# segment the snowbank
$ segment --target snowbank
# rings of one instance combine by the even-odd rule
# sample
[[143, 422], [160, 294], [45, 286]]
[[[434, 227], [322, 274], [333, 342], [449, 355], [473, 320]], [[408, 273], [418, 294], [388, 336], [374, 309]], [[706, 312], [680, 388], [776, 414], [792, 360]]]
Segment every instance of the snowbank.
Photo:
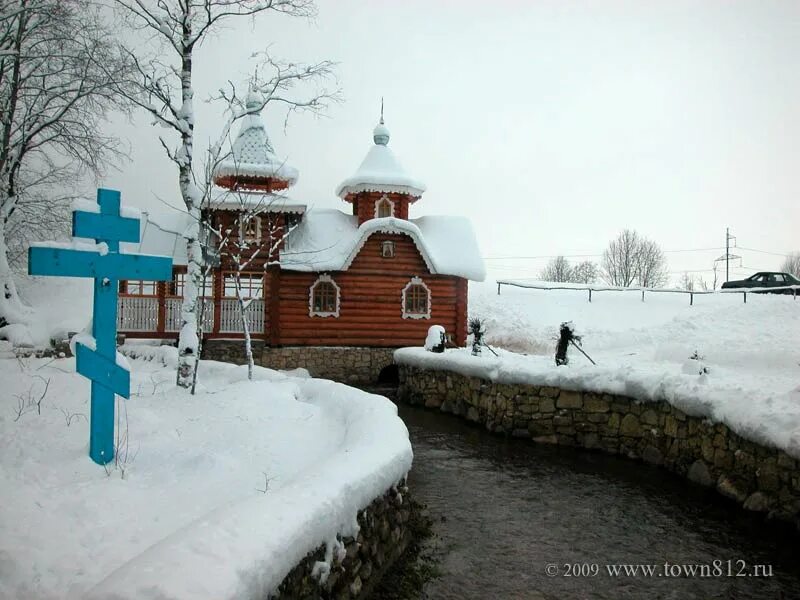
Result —
[[[444, 354], [432, 354], [419, 347], [396, 350], [395, 361], [431, 369], [444, 369], [503, 383], [521, 383], [619, 394], [645, 401], [666, 400], [688, 414], [727, 424], [730, 428], [753, 441], [780, 448], [800, 459], [800, 306], [791, 296], [758, 295], [743, 304], [740, 296], [705, 296], [693, 306], [687, 306], [686, 296], [655, 295], [643, 302], [634, 295], [610, 292], [596, 295], [590, 305], [584, 293], [568, 291], [505, 290], [498, 297], [495, 286], [470, 286], [470, 315], [486, 319], [487, 343], [531, 353], [527, 355], [500, 350], [498, 359], [485, 351], [481, 357], [472, 357], [468, 350], [451, 350]], [[599, 364], [595, 367], [574, 348], [569, 349], [570, 365], [559, 368], [554, 365], [555, 345], [560, 322], [574, 321], [586, 352]]]
[[[741, 295], [720, 294], [695, 297], [693, 307], [685, 294], [648, 294], [643, 303], [638, 293], [608, 291], [595, 293], [590, 304], [586, 291], [517, 289], [504, 287], [498, 296], [496, 284], [470, 284], [469, 308], [470, 316], [485, 319], [486, 342], [515, 352], [553, 357], [559, 326], [563, 322], [572, 321], [583, 338], [583, 347], [598, 364], [636, 367], [652, 363], [662, 363], [678, 369], [696, 351], [704, 357], [714, 380], [724, 379], [749, 387], [782, 392], [795, 388], [800, 382], [800, 302], [787, 295], [749, 295], [745, 305]], [[569, 352], [576, 364], [588, 362], [573, 349]]]
[[[170, 349], [139, 345], [140, 355], [151, 360], [132, 359], [132, 399], [118, 402], [122, 431], [128, 432], [128, 443], [119, 453], [123, 463], [107, 473], [87, 458], [89, 382], [74, 373], [74, 359], [0, 360], [0, 482], [4, 506], [0, 516], [0, 598], [264, 598], [306, 553], [322, 544], [333, 544], [336, 534], [351, 535], [357, 532], [356, 513], [404, 477], [411, 466], [412, 454], [407, 431], [389, 400], [328, 381], [296, 377], [257, 367], [254, 382], [246, 381], [246, 367], [203, 361], [202, 387], [194, 397], [175, 387]], [[35, 405], [49, 379], [40, 415]], [[23, 413], [16, 415], [22, 397]]]

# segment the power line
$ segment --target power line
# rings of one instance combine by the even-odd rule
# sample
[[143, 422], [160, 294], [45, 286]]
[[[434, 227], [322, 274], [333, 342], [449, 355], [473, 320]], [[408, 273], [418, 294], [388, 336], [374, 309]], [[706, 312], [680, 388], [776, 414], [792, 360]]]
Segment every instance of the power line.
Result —
[[[561, 257], [568, 258], [585, 258], [602, 257], [603, 253], [597, 254], [575, 254], [567, 255], [563, 254], [555, 255], [523, 256], [510, 256], [488, 257], [483, 257], [484, 260], [524, 260], [549, 259]], [[674, 253], [693, 252], [712, 251], [724, 249], [724, 247], [712, 247], [708, 248], [682, 249], [668, 250], [664, 250], [663, 253]]]
[[[598, 258], [603, 256], [603, 253], [569, 254], [545, 255], [523, 256], [484, 256], [482, 260], [527, 260], [550, 259], [561, 257], [568, 258]], [[725, 250], [729, 251], [730, 247], [719, 246], [717, 247], [678, 249], [664, 250], [664, 254]], [[790, 254], [737, 246], [735, 243], [732, 247], [736, 249], [783, 257], [788, 257]], [[730, 258], [742, 258], [732, 254]], [[725, 260], [724, 255], [716, 260]], [[731, 235], [731, 240], [735, 241], [735, 237]]]
[[771, 255], [779, 256], [783, 257], [787, 257], [790, 255], [788, 254], [774, 252], [755, 249], [742, 247], [737, 247], [738, 249], [761, 253]]

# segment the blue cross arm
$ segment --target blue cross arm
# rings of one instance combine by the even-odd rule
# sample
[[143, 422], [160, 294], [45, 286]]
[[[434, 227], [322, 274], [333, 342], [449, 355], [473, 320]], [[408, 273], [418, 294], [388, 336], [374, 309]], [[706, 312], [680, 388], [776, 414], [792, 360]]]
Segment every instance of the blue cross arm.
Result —
[[76, 345], [76, 368], [77, 372], [94, 382], [118, 395], [126, 398], [130, 398], [130, 372], [116, 364], [115, 358], [109, 359], [79, 342]]
[[73, 211], [72, 235], [81, 238], [90, 238], [107, 241], [126, 242], [131, 242], [135, 243], [140, 241], [139, 219], [123, 217], [117, 215], [78, 211]]
[[168, 280], [172, 279], [172, 259], [168, 257], [133, 254], [108, 253], [104, 255], [97, 252], [45, 246], [30, 246], [29, 251], [29, 275], [41, 275], [119, 279]]

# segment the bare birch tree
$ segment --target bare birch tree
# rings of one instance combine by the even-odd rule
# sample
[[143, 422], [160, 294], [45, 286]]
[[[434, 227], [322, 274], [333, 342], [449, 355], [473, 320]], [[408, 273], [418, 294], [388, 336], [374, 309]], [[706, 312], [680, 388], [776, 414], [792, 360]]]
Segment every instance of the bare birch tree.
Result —
[[585, 260], [575, 265], [571, 264], [564, 256], [557, 256], [549, 261], [547, 265], [540, 273], [540, 277], [543, 281], [576, 283], [587, 284], [593, 283], [597, 280], [598, 274], [598, 268], [596, 264], [589, 260]]
[[100, 173], [106, 161], [118, 155], [119, 147], [115, 138], [105, 135], [102, 129], [108, 112], [126, 107], [125, 102], [118, 94], [126, 74], [126, 63], [117, 42], [96, 5], [86, 0], [7, 0], [0, 7], [0, 337], [6, 325], [19, 325], [25, 333], [16, 335], [25, 337], [33, 312], [21, 301], [11, 270], [8, 253], [8, 234], [32, 234], [24, 227], [33, 222], [52, 223], [57, 210], [59, 195], [52, 193], [56, 185], [74, 179], [84, 171]]
[[599, 272], [597, 264], [589, 260], [585, 260], [572, 267], [571, 277], [570, 281], [574, 283], [591, 284], [597, 281]]
[[629, 287], [634, 284], [643, 287], [661, 287], [667, 282], [668, 276], [666, 259], [663, 252], [655, 242], [641, 236], [635, 231], [626, 229], [621, 232], [616, 239], [611, 241], [604, 252], [602, 260], [603, 276], [609, 284], [624, 287]]
[[547, 265], [540, 274], [540, 278], [544, 281], [553, 282], [567, 282], [571, 281], [573, 267], [564, 256], [557, 256], [549, 261]]
[[[177, 382], [181, 387], [190, 387], [199, 350], [198, 331], [198, 293], [203, 271], [200, 237], [201, 210], [204, 194], [202, 178], [195, 172], [194, 139], [195, 119], [193, 77], [195, 51], [208, 36], [219, 33], [223, 25], [233, 19], [252, 17], [270, 12], [296, 17], [312, 18], [317, 12], [312, 0], [160, 0], [156, 3], [145, 0], [114, 0], [135, 26], [145, 33], [150, 43], [155, 42], [156, 47], [150, 55], [132, 51], [131, 56], [138, 74], [135, 82], [139, 92], [134, 101], [151, 115], [154, 123], [171, 131], [179, 143], [160, 138], [167, 156], [177, 168], [180, 193], [190, 220], [184, 235], [187, 251], [187, 277], [181, 314], [182, 322], [178, 343], [179, 355]], [[299, 78], [298, 66], [289, 64], [285, 71], [294, 71]], [[272, 99], [279, 100], [282, 90], [276, 89]], [[281, 80], [287, 85], [291, 80], [287, 75]]]
[[783, 272], [789, 273], [800, 279], [800, 252], [793, 252], [786, 257], [781, 265], [780, 270]]
[[[235, 215], [226, 229], [216, 226], [207, 219], [205, 223], [211, 239], [215, 240], [221, 261], [233, 268], [230, 277], [236, 299], [244, 340], [245, 356], [248, 368], [248, 379], [252, 379], [254, 362], [252, 346], [251, 307], [256, 300], [266, 300], [263, 295], [253, 294], [252, 284], [248, 284], [246, 292], [243, 285], [243, 278], [250, 277], [254, 267], [258, 265], [258, 289], [263, 291], [263, 279], [266, 275], [268, 266], [279, 264], [278, 251], [295, 226], [285, 228], [272, 216], [276, 216], [271, 209], [283, 201], [281, 195], [256, 195], [232, 191], [219, 198], [218, 202], [223, 202], [226, 209], [232, 211]], [[257, 233], [254, 237], [247, 236], [250, 231]], [[227, 286], [229, 282], [223, 282], [223, 286]]]
[[688, 272], [684, 272], [680, 277], [678, 283], [678, 288], [688, 291], [694, 291], [695, 287], [698, 283], [697, 278], [692, 274]]
[[636, 258], [636, 278], [638, 283], [641, 287], [652, 288], [662, 287], [667, 283], [668, 277], [667, 264], [665, 256], [659, 245], [653, 241], [645, 238], [640, 238], [640, 241]]
[[637, 273], [637, 258], [640, 241], [639, 235], [635, 231], [626, 229], [622, 231], [616, 239], [610, 242], [602, 257], [603, 276], [609, 284], [624, 287], [629, 287], [636, 281]]
[[[205, 233], [207, 255], [214, 253], [222, 260], [233, 266], [233, 281], [244, 338], [249, 380], [254, 366], [250, 325], [251, 305], [258, 298], [243, 293], [242, 276], [254, 265], [260, 265], [262, 281], [268, 267], [279, 264], [278, 252], [294, 227], [285, 227], [269, 215], [276, 209], [277, 214], [288, 199], [281, 193], [252, 193], [236, 189], [230, 190], [213, 187], [216, 169], [226, 161], [233, 162], [235, 172], [239, 170], [231, 133], [238, 120], [244, 126], [264, 127], [258, 120], [246, 122], [245, 119], [260, 119], [259, 115], [264, 108], [273, 103], [281, 104], [290, 111], [307, 110], [318, 113], [324, 110], [330, 102], [339, 100], [338, 90], [330, 91], [318, 86], [301, 97], [284, 95], [298, 85], [325, 80], [332, 75], [332, 63], [326, 61], [308, 66], [288, 65], [274, 61], [267, 53], [261, 53], [262, 60], [249, 84], [249, 92], [243, 103], [230, 81], [226, 90], [221, 90], [217, 100], [226, 102], [228, 116], [219, 140], [209, 146], [206, 164], [205, 187], [204, 214], [203, 226]], [[223, 229], [209, 218], [211, 211], [222, 207], [236, 215], [227, 228]], [[255, 239], [248, 239], [247, 231], [256, 231]], [[280, 171], [285, 165], [275, 163], [275, 170]], [[231, 151], [223, 153], [223, 148], [230, 144]]]

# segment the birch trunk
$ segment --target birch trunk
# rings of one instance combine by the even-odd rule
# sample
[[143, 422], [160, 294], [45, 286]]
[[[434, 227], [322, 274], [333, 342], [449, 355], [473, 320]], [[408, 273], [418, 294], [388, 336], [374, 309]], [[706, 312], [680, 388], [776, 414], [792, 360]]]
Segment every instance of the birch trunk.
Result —
[[245, 356], [247, 361], [248, 371], [248, 380], [252, 380], [254, 362], [253, 358], [252, 347], [247, 311], [249, 304], [246, 306], [241, 292], [240, 279], [240, 275], [237, 271], [236, 280], [236, 286], [237, 300], [243, 329], [245, 344]]
[[198, 293], [202, 280], [202, 265], [203, 261], [200, 240], [201, 197], [193, 180], [193, 133], [194, 123], [192, 79], [192, 56], [193, 48], [191, 24], [191, 5], [187, 3], [187, 9], [184, 15], [182, 34], [181, 83], [182, 104], [179, 114], [180, 118], [181, 144], [179, 151], [179, 180], [180, 190], [188, 213], [189, 223], [184, 233], [187, 250], [187, 275], [181, 312], [182, 322], [178, 343], [179, 355], [177, 374], [177, 385], [186, 388], [192, 388], [195, 368], [195, 363], [198, 359], [199, 346], [197, 333]]

